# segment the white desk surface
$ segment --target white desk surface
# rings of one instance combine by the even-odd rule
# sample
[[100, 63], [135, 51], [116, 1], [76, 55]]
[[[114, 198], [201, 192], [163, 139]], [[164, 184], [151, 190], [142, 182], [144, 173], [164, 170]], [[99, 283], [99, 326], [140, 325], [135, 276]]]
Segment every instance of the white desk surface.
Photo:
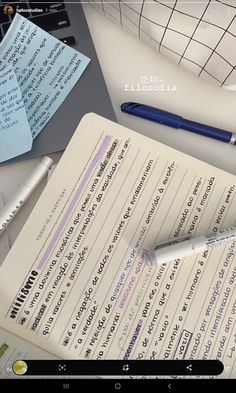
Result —
[[[153, 49], [142, 43], [99, 13], [89, 5], [85, 5], [84, 9], [111, 98], [119, 123], [144, 134], [161, 142], [236, 175], [236, 146], [231, 146], [215, 140], [190, 133], [185, 131], [175, 130], [138, 118], [120, 112], [120, 103], [128, 101], [137, 101], [171, 111], [193, 120], [228, 130], [233, 132], [236, 122], [236, 92], [230, 92], [201, 81], [163, 57]], [[35, 159], [17, 163], [9, 163], [0, 167], [0, 192], [7, 201], [17, 190], [17, 186], [24, 180], [40, 159]], [[23, 207], [17, 216], [9, 226], [9, 235], [12, 244], [43, 189], [45, 182], [42, 183]], [[126, 84], [140, 84], [142, 76], [149, 77], [153, 76], [167, 85], [176, 87], [177, 91], [128, 91]], [[55, 161], [59, 160], [61, 154], [57, 153], [51, 156]]]

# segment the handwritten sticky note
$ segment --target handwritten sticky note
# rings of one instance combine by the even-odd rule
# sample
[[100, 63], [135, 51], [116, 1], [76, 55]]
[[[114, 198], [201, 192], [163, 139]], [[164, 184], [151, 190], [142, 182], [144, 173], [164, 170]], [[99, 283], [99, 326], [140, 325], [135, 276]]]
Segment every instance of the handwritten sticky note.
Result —
[[20, 89], [14, 72], [11, 67], [7, 66], [4, 70], [0, 70], [0, 163], [11, 158], [24, 153], [30, 150], [32, 146], [32, 136]]
[[[21, 93], [26, 114], [33, 139], [40, 133], [82, 75], [90, 60], [89, 58], [58, 40], [19, 14], [16, 14], [10, 27], [0, 46], [0, 72], [4, 74], [9, 67], [12, 67]], [[5, 84], [1, 90], [4, 93], [7, 88]], [[28, 136], [28, 126], [25, 126], [25, 132]], [[15, 144], [19, 143], [19, 138], [16, 138]], [[15, 156], [19, 153], [15, 147]], [[0, 154], [0, 161], [4, 161], [3, 160]], [[13, 135], [12, 129], [10, 134]]]

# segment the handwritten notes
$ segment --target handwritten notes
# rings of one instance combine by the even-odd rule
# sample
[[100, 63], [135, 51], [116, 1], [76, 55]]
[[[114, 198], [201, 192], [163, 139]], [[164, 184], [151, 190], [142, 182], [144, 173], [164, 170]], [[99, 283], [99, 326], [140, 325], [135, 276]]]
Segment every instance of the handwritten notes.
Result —
[[159, 266], [150, 266], [145, 263], [146, 252], [154, 245], [171, 238], [189, 234], [195, 236], [214, 233], [214, 228], [230, 227], [234, 222], [236, 215], [236, 177], [150, 139], [94, 114], [87, 114], [82, 120], [32, 214], [0, 269], [0, 327], [64, 359], [119, 359], [128, 360], [181, 359], [219, 359], [226, 368], [219, 378], [236, 378], [235, 332], [236, 320], [236, 246], [234, 242], [220, 245], [208, 252], [203, 252]]
[[13, 69], [7, 66], [0, 72], [0, 160], [1, 162], [16, 156], [16, 155], [21, 154], [31, 149], [32, 143], [32, 137], [20, 89]]
[[[0, 45], [1, 102], [1, 127], [5, 126], [0, 133], [0, 162], [7, 160], [30, 149], [32, 144], [32, 139], [36, 138], [59, 107], [76, 83], [89, 63], [89, 58], [61, 42], [37, 26], [17, 13], [4, 39]], [[15, 107], [14, 116], [12, 111], [11, 117], [8, 116], [9, 120], [4, 122], [3, 116], [3, 112], [8, 110], [6, 100], [8, 92], [15, 87], [18, 91], [17, 101], [22, 98], [20, 105], [21, 111]], [[6, 79], [10, 68], [12, 79]], [[29, 128], [31, 131], [31, 143], [29, 143]], [[23, 117], [27, 117], [23, 124]]]

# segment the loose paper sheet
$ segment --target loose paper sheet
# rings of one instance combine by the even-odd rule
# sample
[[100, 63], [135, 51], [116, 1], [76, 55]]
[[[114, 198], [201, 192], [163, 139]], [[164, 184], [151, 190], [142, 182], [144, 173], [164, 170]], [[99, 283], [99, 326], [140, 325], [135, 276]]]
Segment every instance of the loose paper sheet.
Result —
[[6, 65], [5, 69], [0, 72], [0, 162], [7, 160], [20, 154], [22, 154], [30, 150], [32, 146], [32, 136], [20, 89], [13, 68]]
[[[18, 118], [16, 114], [9, 120], [8, 127], [10, 124], [10, 120], [20, 122], [7, 129], [4, 134], [0, 131], [0, 162], [23, 153], [31, 148], [32, 143], [32, 139], [36, 138], [59, 107], [81, 76], [88, 64], [90, 59], [72, 48], [66, 45], [28, 20], [17, 13], [6, 35], [0, 45], [0, 75], [4, 75], [10, 67], [14, 71], [23, 100], [24, 108], [22, 108]], [[10, 81], [2, 85], [1, 92], [1, 96], [10, 91], [16, 84], [15, 77]], [[29, 143], [29, 127], [31, 131], [31, 143]], [[4, 104], [0, 107], [7, 111], [6, 104]], [[26, 123], [25, 112], [26, 112], [28, 123]], [[2, 83], [4, 82], [3, 76], [1, 77]]]

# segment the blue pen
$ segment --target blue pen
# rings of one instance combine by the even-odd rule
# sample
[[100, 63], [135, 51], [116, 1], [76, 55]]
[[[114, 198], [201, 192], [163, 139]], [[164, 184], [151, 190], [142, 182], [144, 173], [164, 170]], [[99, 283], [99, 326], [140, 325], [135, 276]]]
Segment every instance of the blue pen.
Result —
[[236, 134], [228, 131], [223, 130], [213, 127], [199, 123], [186, 119], [178, 115], [170, 113], [166, 111], [153, 107], [137, 103], [131, 102], [126, 102], [121, 105], [121, 110], [124, 112], [143, 118], [177, 129], [181, 129], [193, 132], [198, 134], [216, 139], [226, 143], [236, 145]]

